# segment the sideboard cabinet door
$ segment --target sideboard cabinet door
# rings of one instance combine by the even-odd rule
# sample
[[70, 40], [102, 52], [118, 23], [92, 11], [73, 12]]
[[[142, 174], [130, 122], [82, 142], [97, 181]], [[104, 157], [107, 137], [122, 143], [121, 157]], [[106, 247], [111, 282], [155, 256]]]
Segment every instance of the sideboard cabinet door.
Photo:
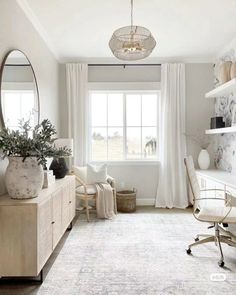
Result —
[[38, 253], [38, 272], [41, 272], [40, 271], [48, 259], [52, 252], [53, 248], [52, 227], [52, 200], [53, 199], [49, 198], [44, 202], [39, 204], [38, 209], [38, 246], [39, 244]]
[[70, 190], [69, 205], [70, 205], [69, 208], [70, 220], [71, 222], [74, 218], [75, 217], [76, 205], [75, 188], [75, 182], [73, 178], [71, 181], [70, 179]]
[[62, 193], [62, 231], [64, 232], [67, 228], [71, 220], [70, 219], [69, 210], [70, 192], [70, 183], [69, 180], [65, 186], [63, 186]]
[[63, 234], [62, 227], [62, 189], [59, 189], [58, 191], [52, 194], [52, 213], [53, 219], [52, 223], [53, 231], [53, 249], [55, 248], [58, 243], [60, 239]]

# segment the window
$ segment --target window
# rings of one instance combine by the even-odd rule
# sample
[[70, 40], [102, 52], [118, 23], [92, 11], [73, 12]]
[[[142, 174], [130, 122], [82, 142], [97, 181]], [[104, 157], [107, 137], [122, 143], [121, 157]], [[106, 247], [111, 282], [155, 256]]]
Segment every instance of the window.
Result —
[[133, 91], [90, 91], [90, 118], [89, 131], [90, 137], [89, 147], [90, 161], [104, 161], [149, 160], [157, 160], [158, 156], [158, 147], [159, 103], [159, 91]]

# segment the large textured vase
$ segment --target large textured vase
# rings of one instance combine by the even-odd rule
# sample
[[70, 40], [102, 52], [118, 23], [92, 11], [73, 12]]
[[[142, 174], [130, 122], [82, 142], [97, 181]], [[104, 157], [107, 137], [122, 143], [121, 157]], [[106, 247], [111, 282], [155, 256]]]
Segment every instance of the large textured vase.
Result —
[[205, 170], [207, 170], [209, 168], [210, 164], [210, 157], [208, 151], [206, 149], [202, 149], [199, 154], [198, 158], [198, 162], [200, 169]]
[[33, 198], [37, 197], [42, 188], [44, 175], [43, 173], [43, 169], [42, 165], [38, 165], [37, 159], [34, 157], [27, 157], [23, 162], [23, 157], [9, 157], [9, 164], [6, 171], [5, 180], [7, 190], [10, 197], [14, 199], [24, 199]]

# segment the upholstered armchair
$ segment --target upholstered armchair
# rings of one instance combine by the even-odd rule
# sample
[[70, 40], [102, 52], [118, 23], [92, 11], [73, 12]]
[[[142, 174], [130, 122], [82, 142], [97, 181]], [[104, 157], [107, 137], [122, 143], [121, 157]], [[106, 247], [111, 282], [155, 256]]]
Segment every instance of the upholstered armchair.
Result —
[[[76, 196], [79, 203], [79, 205], [76, 209], [81, 212], [85, 211], [88, 223], [90, 220], [90, 211], [95, 211], [96, 209], [96, 194], [97, 196], [96, 186], [93, 184], [88, 184], [87, 181], [87, 167], [85, 166], [75, 166], [73, 170], [76, 178]], [[111, 186], [113, 195], [114, 207], [114, 213], [117, 214], [116, 192], [115, 187], [115, 180], [111, 176], [107, 175], [106, 182]], [[91, 207], [92, 200], [94, 205], [92, 206]]]

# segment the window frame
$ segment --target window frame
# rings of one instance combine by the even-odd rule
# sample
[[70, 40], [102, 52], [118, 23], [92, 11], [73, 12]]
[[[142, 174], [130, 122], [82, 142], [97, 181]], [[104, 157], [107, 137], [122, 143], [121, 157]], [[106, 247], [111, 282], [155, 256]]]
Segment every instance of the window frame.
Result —
[[[107, 83], [89, 83], [88, 92], [88, 132], [87, 131], [88, 162], [96, 164], [102, 163], [106, 163], [110, 165], [116, 165], [120, 166], [127, 165], [151, 165], [156, 164], [160, 162], [160, 151], [159, 140], [157, 140], [157, 151], [156, 158], [148, 159], [143, 158], [137, 159], [131, 159], [127, 158], [127, 151], [126, 149], [127, 137], [126, 133], [127, 127], [132, 127], [126, 125], [126, 94], [138, 94], [143, 95], [152, 93], [157, 95], [157, 126], [134, 126], [141, 129], [141, 148], [142, 146], [142, 127], [155, 127], [157, 134], [156, 133], [157, 139], [160, 137], [160, 107], [161, 99], [160, 82], [144, 82], [138, 83], [134, 82], [122, 83]], [[119, 126], [108, 126], [108, 121], [106, 126], [103, 127], [99, 126], [92, 126], [91, 105], [91, 97], [92, 93], [103, 93], [107, 94], [114, 93], [122, 93], [123, 95], [123, 135], [123, 155], [125, 157], [121, 160], [108, 160], [108, 154], [107, 156], [107, 160], [92, 160], [92, 128], [106, 128], [108, 133], [108, 128], [115, 128]], [[108, 152], [108, 140], [107, 142], [107, 154]], [[142, 113], [142, 107], [141, 110]]]

